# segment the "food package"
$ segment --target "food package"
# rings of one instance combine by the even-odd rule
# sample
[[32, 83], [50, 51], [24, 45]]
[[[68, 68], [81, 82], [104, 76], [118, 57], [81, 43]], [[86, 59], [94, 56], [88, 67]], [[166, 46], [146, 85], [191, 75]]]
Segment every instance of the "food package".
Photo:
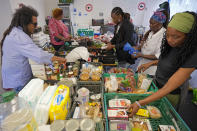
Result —
[[82, 65], [82, 67], [80, 76], [80, 80], [85, 81], [91, 80], [94, 81], [100, 81], [101, 79], [101, 74], [103, 69], [102, 66], [100, 66], [96, 67], [88, 63], [86, 63]]
[[51, 122], [55, 120], [65, 120], [66, 117], [69, 109], [70, 107], [70, 98], [69, 93], [70, 95], [69, 91], [70, 93], [69, 87], [68, 87], [64, 85], [60, 85], [56, 90], [56, 91], [53, 97], [51, 105], [49, 110], [49, 114], [50, 120]]
[[146, 92], [146, 90], [142, 89], [134, 89], [133, 92], [135, 94], [145, 94]]
[[149, 113], [151, 118], [156, 119], [163, 117], [162, 116], [160, 111], [157, 107], [151, 106], [147, 106], [147, 109]]
[[128, 116], [126, 110], [127, 109], [108, 109], [108, 118], [111, 120], [128, 120]]
[[47, 124], [49, 117], [49, 110], [52, 100], [54, 94], [57, 88], [57, 86], [55, 85], [53, 86], [49, 86], [47, 87], [38, 101], [38, 102], [35, 109], [34, 115], [36, 120], [38, 124], [38, 125], [42, 125]]
[[84, 72], [80, 74], [80, 80], [84, 81], [88, 81], [90, 77], [89, 73]]
[[147, 91], [152, 81], [152, 79], [151, 78], [147, 78], [146, 74], [140, 74], [139, 72], [138, 77], [138, 87], [139, 89], [143, 89], [143, 90]]
[[110, 130], [111, 131], [117, 131], [121, 130], [122, 131], [131, 131], [131, 126], [129, 121], [125, 121], [121, 120], [122, 121], [118, 120], [112, 120], [109, 122]]
[[[111, 82], [111, 78], [109, 77], [105, 77], [104, 82], [105, 80], [105, 88], [107, 89], [111, 89], [112, 87]], [[116, 77], [117, 83], [118, 81], [118, 86], [120, 86], [122, 81], [125, 79], [122, 77]]]
[[91, 77], [93, 81], [100, 81], [101, 77], [102, 76], [98, 73], [92, 73]]
[[97, 106], [89, 106], [89, 107], [86, 111], [86, 116], [87, 114], [88, 118], [94, 118], [94, 119], [98, 117], [100, 110], [100, 109], [99, 105], [95, 105]]
[[121, 73], [129, 75], [132, 75], [133, 77], [134, 74], [132, 69], [128, 68], [129, 69], [125, 68], [121, 68], [113, 67], [115, 68], [111, 68], [108, 72], [109, 73]]
[[132, 131], [152, 131], [151, 125], [149, 120], [147, 119], [142, 118], [137, 116], [135, 116], [131, 119], [130, 123], [131, 122]]
[[109, 100], [109, 108], [126, 108], [127, 106], [127, 105], [131, 104], [130, 100], [126, 99], [111, 99], [113, 100]]
[[[136, 114], [136, 115], [148, 118], [149, 117], [149, 113], [148, 110], [144, 109], [139, 109], [137, 113]], [[130, 113], [132, 112], [132, 108], [130, 111], [127, 112]]]
[[158, 131], [176, 131], [175, 128], [171, 125], [159, 125]]
[[[110, 92], [114, 92], [118, 90], [118, 83], [115, 75], [110, 75], [110, 77], [111, 81], [107, 83], [106, 84], [107, 87], [109, 87], [108, 90]], [[108, 85], [107, 86], [107, 84], [108, 84]]]
[[32, 79], [19, 93], [18, 95], [19, 105], [20, 108], [26, 107], [30, 107], [32, 110], [33, 111], [34, 111], [37, 103], [39, 99], [43, 92], [44, 88], [44, 81], [40, 79]]
[[132, 76], [131, 78], [128, 78], [122, 81], [119, 87], [119, 90], [125, 92], [133, 92], [134, 89], [135, 91], [135, 85], [136, 85], [134, 81], [136, 80], [132, 81], [134, 80], [131, 80]]

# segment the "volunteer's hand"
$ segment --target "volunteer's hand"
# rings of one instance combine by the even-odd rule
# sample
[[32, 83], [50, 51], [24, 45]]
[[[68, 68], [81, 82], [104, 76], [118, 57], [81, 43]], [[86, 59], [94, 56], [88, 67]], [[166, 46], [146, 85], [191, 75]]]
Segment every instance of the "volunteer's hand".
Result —
[[138, 111], [140, 108], [136, 103], [132, 103], [134, 104], [130, 104], [127, 108], [128, 112], [130, 112], [129, 117], [133, 117], [133, 115], [135, 115]]
[[65, 42], [70, 41], [71, 41], [71, 38], [73, 37], [70, 36], [66, 38], [65, 37], [63, 41]]
[[134, 46], [132, 47], [136, 50], [139, 50], [139, 47], [138, 46]]
[[139, 58], [143, 56], [144, 55], [140, 52], [136, 53], [135, 55], [133, 54], [130, 56], [135, 59], [135, 58]]
[[108, 43], [107, 46], [106, 50], [110, 50], [114, 48], [115, 46], [110, 43]]
[[66, 59], [61, 57], [53, 56], [51, 60], [53, 61], [57, 61], [61, 63], [66, 63]]
[[144, 64], [141, 64], [143, 65], [139, 66], [137, 71], [140, 72], [142, 71], [143, 72], [148, 69], [151, 65], [148, 63]]

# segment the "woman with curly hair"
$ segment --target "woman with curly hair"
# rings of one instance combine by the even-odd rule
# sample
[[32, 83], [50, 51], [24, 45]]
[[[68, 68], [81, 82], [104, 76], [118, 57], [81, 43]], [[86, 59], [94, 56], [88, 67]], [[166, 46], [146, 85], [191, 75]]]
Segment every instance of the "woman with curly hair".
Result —
[[67, 61], [63, 58], [57, 57], [52, 54], [48, 53], [44, 51], [35, 44], [31, 38], [31, 34], [33, 34], [35, 27], [36, 29], [37, 23], [37, 18], [38, 14], [36, 10], [30, 7], [24, 6], [20, 7], [22, 8], [17, 9], [13, 16], [11, 23], [7, 30], [4, 33], [4, 34], [3, 38], [1, 42], [2, 72], [3, 88], [7, 90], [12, 90], [12, 89], [18, 92], [32, 79], [32, 72], [31, 67], [29, 63], [29, 59], [33, 60], [38, 63], [43, 64], [52, 64], [52, 61], [56, 61], [65, 62]]

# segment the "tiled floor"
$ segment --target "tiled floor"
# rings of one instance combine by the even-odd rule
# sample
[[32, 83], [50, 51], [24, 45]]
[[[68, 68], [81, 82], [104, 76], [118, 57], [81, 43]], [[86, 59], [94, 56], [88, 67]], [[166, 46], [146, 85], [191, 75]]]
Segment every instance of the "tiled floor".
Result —
[[196, 122], [197, 116], [197, 105], [194, 105], [192, 102], [193, 95], [192, 91], [190, 91], [188, 97], [187, 97], [185, 105], [183, 109], [184, 112], [180, 114], [180, 115], [189, 127], [190, 127], [191, 131], [197, 131], [197, 126]]

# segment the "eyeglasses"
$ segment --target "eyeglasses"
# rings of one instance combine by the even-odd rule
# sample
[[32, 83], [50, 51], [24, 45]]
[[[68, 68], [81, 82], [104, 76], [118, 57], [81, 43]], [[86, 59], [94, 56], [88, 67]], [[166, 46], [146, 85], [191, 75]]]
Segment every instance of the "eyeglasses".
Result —
[[37, 24], [37, 21], [36, 23], [30, 23], [33, 24], [36, 28], [38, 23]]

